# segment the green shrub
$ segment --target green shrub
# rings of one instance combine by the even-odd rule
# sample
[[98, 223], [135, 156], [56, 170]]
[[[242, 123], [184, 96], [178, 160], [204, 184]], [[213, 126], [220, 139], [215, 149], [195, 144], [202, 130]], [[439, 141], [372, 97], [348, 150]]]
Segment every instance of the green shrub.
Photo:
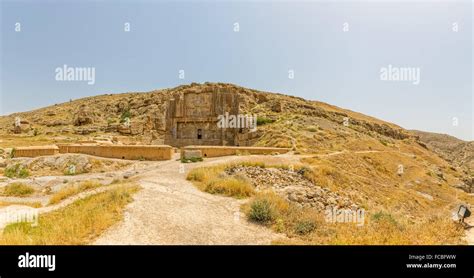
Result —
[[267, 123], [272, 123], [275, 121], [273, 120], [268, 118], [262, 117], [257, 117], [257, 126], [262, 125], [269, 124]]
[[21, 169], [20, 170], [18, 176], [20, 178], [25, 178], [29, 176], [29, 172], [28, 169], [24, 168], [23, 168]]
[[18, 178], [25, 178], [29, 176], [29, 170], [23, 167], [19, 164], [15, 164], [13, 167], [9, 167], [5, 170], [4, 174], [6, 177], [13, 178], [17, 177]]
[[15, 175], [15, 170], [12, 168], [7, 168], [4, 172], [4, 176], [8, 177], [9, 178], [13, 178]]
[[273, 221], [276, 217], [274, 210], [272, 208], [271, 204], [268, 200], [264, 199], [260, 199], [262, 200], [257, 200], [253, 201], [250, 207], [249, 218], [251, 220], [262, 223], [267, 223]]
[[203, 158], [201, 157], [192, 157], [189, 159], [192, 163], [193, 162], [203, 161]]
[[130, 119], [131, 118], [131, 114], [129, 110], [130, 109], [127, 109], [123, 111], [120, 118], [120, 122], [123, 123], [125, 122], [126, 118]]
[[295, 232], [300, 235], [305, 235], [310, 233], [316, 228], [316, 224], [312, 221], [308, 220], [300, 220], [302, 221], [298, 221], [295, 226]]
[[180, 159], [182, 163], [187, 163], [191, 162], [193, 163], [203, 161], [203, 158], [201, 157], [192, 157], [188, 159], [182, 158]]

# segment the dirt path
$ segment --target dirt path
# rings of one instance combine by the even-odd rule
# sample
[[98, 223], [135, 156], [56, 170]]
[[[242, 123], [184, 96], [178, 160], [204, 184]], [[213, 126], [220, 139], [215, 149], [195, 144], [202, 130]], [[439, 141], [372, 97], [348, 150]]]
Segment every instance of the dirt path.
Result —
[[239, 209], [243, 201], [231, 198], [214, 195], [199, 191], [196, 187], [185, 179], [187, 173], [191, 168], [232, 161], [240, 159], [235, 157], [225, 157], [206, 160], [204, 163], [184, 164], [185, 169], [184, 174], [180, 162], [173, 160], [161, 163], [156, 169], [138, 175], [139, 182], [143, 188], [134, 197], [134, 201], [128, 205], [125, 214], [124, 220], [112, 227], [97, 239], [93, 244], [168, 244], [172, 245], [189, 244], [215, 245], [222, 244], [269, 244], [274, 240], [283, 237], [259, 225], [248, 222]]

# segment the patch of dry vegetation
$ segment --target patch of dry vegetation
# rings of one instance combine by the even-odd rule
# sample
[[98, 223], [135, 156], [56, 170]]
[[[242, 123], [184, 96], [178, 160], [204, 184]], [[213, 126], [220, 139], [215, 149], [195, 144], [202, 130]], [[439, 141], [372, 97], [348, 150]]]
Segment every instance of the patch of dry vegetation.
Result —
[[39, 202], [10, 202], [0, 201], [0, 208], [7, 207], [13, 205], [20, 205], [29, 206], [35, 208], [43, 207], [41, 206], [43, 205]]
[[34, 227], [27, 223], [17, 223], [6, 226], [0, 238], [0, 244], [5, 245], [79, 245], [88, 243], [122, 218], [124, 207], [132, 201], [132, 195], [140, 189], [137, 185], [128, 184], [106, 192], [93, 195], [83, 199], [79, 200], [64, 208], [45, 214], [39, 216], [38, 225]]
[[[232, 168], [237, 166], [266, 168], [267, 167], [289, 169], [290, 165], [276, 164], [268, 165], [262, 162], [243, 161], [245, 162], [233, 163], [209, 167], [196, 168], [190, 171], [187, 176], [187, 180], [191, 181], [201, 190], [213, 194], [219, 194], [239, 198], [245, 198], [254, 195], [255, 190], [249, 180], [242, 176], [230, 176], [225, 173], [225, 169]], [[296, 172], [304, 166], [298, 165], [293, 168]]]
[[406, 218], [394, 216], [388, 213], [382, 212], [367, 215], [364, 225], [358, 226], [354, 223], [333, 223], [327, 221], [324, 215], [311, 209], [303, 209], [289, 203], [272, 192], [263, 192], [255, 195], [248, 204], [244, 205], [243, 209], [249, 220], [265, 225], [277, 231], [288, 235], [289, 240], [274, 242], [278, 244], [356, 245], [416, 245], [431, 244], [435, 245], [448, 244], [460, 244], [464, 243], [461, 238], [464, 234], [464, 229], [446, 218], [430, 217], [422, 221], [414, 222]]
[[[30, 176], [70, 175], [76, 175], [90, 173], [95, 173], [119, 170], [131, 165], [131, 162], [113, 160], [105, 158], [101, 158], [80, 154], [58, 154], [60, 155], [38, 157], [34, 158], [17, 158], [17, 163], [14, 165], [8, 165], [5, 175], [21, 177], [22, 173], [25, 177]], [[74, 165], [74, 172], [71, 172], [70, 167]], [[26, 175], [21, 172], [26, 170]]]
[[57, 192], [53, 195], [52, 196], [49, 201], [49, 205], [55, 204], [58, 203], [63, 200], [80, 193], [89, 190], [97, 188], [103, 185], [98, 182], [94, 181], [85, 181], [78, 185], [70, 185], [63, 188]]
[[34, 193], [35, 192], [34, 188], [26, 184], [18, 182], [14, 182], [5, 186], [1, 191], [1, 195], [6, 196], [23, 197], [28, 196]]
[[230, 196], [238, 198], [245, 198], [250, 196], [254, 194], [254, 190], [252, 185], [246, 180], [228, 176], [224, 173], [225, 166], [219, 166], [215, 167], [211, 167], [197, 168], [190, 171], [186, 179], [193, 182], [200, 190], [213, 194], [220, 194], [226, 196]]
[[[365, 212], [365, 225], [359, 226], [354, 223], [334, 223], [326, 221], [324, 213], [311, 209], [305, 209], [287, 201], [272, 191], [256, 192], [246, 195], [252, 197], [242, 208], [249, 220], [268, 226], [276, 231], [287, 234], [290, 240], [277, 242], [277, 244], [338, 244], [371, 245], [376, 244], [399, 245], [440, 244], [463, 244], [464, 230], [450, 220], [450, 210], [461, 201], [474, 202], [473, 198], [465, 193], [450, 186], [447, 181], [438, 184], [442, 179], [437, 176], [430, 176], [415, 161], [423, 157], [409, 156], [399, 153], [361, 152], [363, 153], [348, 152], [332, 156], [318, 156], [302, 159], [303, 164], [291, 167], [315, 184], [347, 196], [359, 204]], [[276, 167], [288, 169], [290, 165], [267, 165], [262, 162], [242, 162], [203, 168], [196, 168], [189, 173], [187, 178], [195, 183], [202, 191], [242, 197], [241, 192], [232, 184], [236, 179], [251, 184], [249, 180], [242, 179], [238, 176], [226, 176], [225, 169], [239, 165], [255, 167]], [[399, 175], [396, 170], [400, 160], [405, 166], [404, 174]], [[433, 198], [430, 199], [419, 193], [425, 193]], [[216, 184], [220, 185], [215, 189]]]
[[[389, 211], [412, 217], [427, 217], [433, 215], [442, 215], [449, 217], [451, 208], [452, 209], [461, 202], [474, 203], [474, 198], [462, 191], [453, 187], [456, 182], [455, 178], [450, 175], [451, 171], [448, 167], [438, 167], [430, 163], [430, 158], [426, 158], [421, 154], [412, 156], [399, 152], [382, 152], [364, 153], [348, 152], [331, 156], [318, 156], [302, 159], [303, 163], [307, 165], [309, 171], [305, 172], [305, 176], [315, 184], [338, 192], [342, 192], [366, 209], [372, 211]], [[403, 168], [403, 173], [399, 174], [400, 164]]]

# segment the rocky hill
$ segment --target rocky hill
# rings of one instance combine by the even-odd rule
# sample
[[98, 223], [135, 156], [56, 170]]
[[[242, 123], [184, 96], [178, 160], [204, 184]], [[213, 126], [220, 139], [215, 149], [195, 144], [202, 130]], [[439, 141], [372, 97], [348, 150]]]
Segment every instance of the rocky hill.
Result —
[[[194, 84], [174, 88], [141, 93], [107, 94], [75, 100], [27, 112], [16, 113], [0, 118], [1, 134], [55, 135], [66, 134], [86, 135], [94, 133], [103, 133], [131, 135], [141, 140], [160, 140], [164, 129], [164, 119], [167, 106], [167, 101], [183, 91], [203, 91], [210, 88], [217, 88], [238, 93], [240, 97], [240, 112], [257, 114], [260, 118], [262, 124], [286, 121], [293, 123], [302, 123], [299, 117], [315, 119], [315, 127], [324, 126], [333, 131], [341, 127], [347, 117], [347, 125], [357, 129], [361, 132], [377, 134], [395, 139], [404, 139], [411, 136], [398, 126], [357, 113], [332, 106], [324, 103], [304, 100], [300, 98], [248, 89], [230, 84], [216, 83]], [[131, 126], [128, 130], [123, 123], [126, 117], [131, 118]], [[19, 118], [21, 122], [20, 128], [15, 128], [15, 118]], [[276, 142], [265, 142], [265, 144], [276, 144]], [[280, 142], [284, 138], [275, 138]], [[291, 140], [285, 143], [291, 145]]]
[[[334, 167], [351, 173], [346, 174], [364, 175], [373, 182], [377, 180], [391, 184], [400, 184], [399, 175], [400, 168], [414, 177], [405, 183], [427, 180], [426, 184], [446, 184], [470, 191], [472, 186], [473, 142], [461, 142], [456, 139], [421, 132], [405, 130], [399, 126], [368, 116], [324, 103], [281, 94], [260, 91], [223, 83], [210, 83], [198, 84], [194, 83], [173, 88], [153, 91], [102, 95], [75, 100], [27, 112], [17, 113], [0, 117], [0, 148], [13, 147], [23, 145], [37, 145], [84, 140], [99, 140], [120, 141], [127, 143], [162, 144], [165, 130], [165, 117], [169, 100], [184, 91], [204, 91], [211, 88], [235, 92], [239, 94], [241, 113], [257, 115], [259, 137], [254, 145], [263, 146], [290, 147], [298, 154], [330, 155], [335, 153], [358, 152], [365, 155], [364, 162], [359, 161], [352, 156], [340, 161], [333, 159]], [[365, 162], [373, 169], [364, 174], [360, 168]], [[20, 121], [20, 125], [15, 127], [15, 120]], [[126, 124], [128, 117], [130, 125]]]
[[474, 141], [469, 141], [471, 142], [461, 140], [452, 136], [444, 134], [433, 133], [414, 130], [412, 132], [418, 136], [421, 142], [447, 160], [453, 163], [457, 166], [463, 166], [468, 168], [471, 172], [474, 171]]

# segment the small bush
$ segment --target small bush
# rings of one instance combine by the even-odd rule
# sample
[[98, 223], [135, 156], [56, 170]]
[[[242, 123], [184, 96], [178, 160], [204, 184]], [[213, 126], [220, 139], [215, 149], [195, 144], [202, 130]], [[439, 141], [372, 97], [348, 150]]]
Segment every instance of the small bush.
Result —
[[29, 172], [28, 169], [19, 164], [15, 164], [13, 167], [9, 167], [5, 170], [4, 175], [10, 178], [16, 178], [14, 177], [21, 178], [25, 178], [29, 176]]
[[272, 123], [275, 121], [273, 120], [268, 118], [262, 117], [257, 117], [257, 126], [263, 125], [267, 124]]
[[302, 221], [298, 221], [295, 226], [295, 232], [300, 235], [305, 235], [310, 233], [315, 230], [316, 226], [316, 225], [313, 221], [307, 220], [300, 220]]
[[250, 206], [249, 219], [260, 223], [267, 223], [272, 221], [276, 219], [276, 216], [274, 211], [269, 201], [264, 199], [262, 200], [256, 200], [252, 202]]
[[130, 109], [126, 109], [126, 110], [122, 112], [120, 119], [120, 123], [124, 123], [125, 122], [127, 118], [130, 119], [131, 119], [131, 114], [129, 110]]
[[5, 176], [11, 178], [13, 178], [15, 174], [15, 170], [14, 172], [13, 168], [7, 168], [6, 170], [5, 168], [4, 175]]
[[20, 170], [18, 176], [20, 178], [25, 178], [29, 176], [29, 172], [28, 169], [24, 168], [23, 168], [21, 169]]
[[192, 157], [188, 159], [182, 158], [180, 159], [182, 163], [188, 163], [192, 162], [193, 163], [203, 161], [203, 158], [201, 157]]
[[3, 195], [10, 196], [20, 196], [18, 197], [31, 195], [35, 191], [32, 187], [22, 183], [13, 183], [8, 185], [3, 188]]
[[264, 224], [268, 224], [273, 222], [278, 219], [288, 214], [290, 207], [289, 203], [280, 197], [274, 192], [269, 191], [267, 192], [262, 192], [256, 195], [250, 203], [249, 207], [246, 210], [247, 215], [250, 220]]

